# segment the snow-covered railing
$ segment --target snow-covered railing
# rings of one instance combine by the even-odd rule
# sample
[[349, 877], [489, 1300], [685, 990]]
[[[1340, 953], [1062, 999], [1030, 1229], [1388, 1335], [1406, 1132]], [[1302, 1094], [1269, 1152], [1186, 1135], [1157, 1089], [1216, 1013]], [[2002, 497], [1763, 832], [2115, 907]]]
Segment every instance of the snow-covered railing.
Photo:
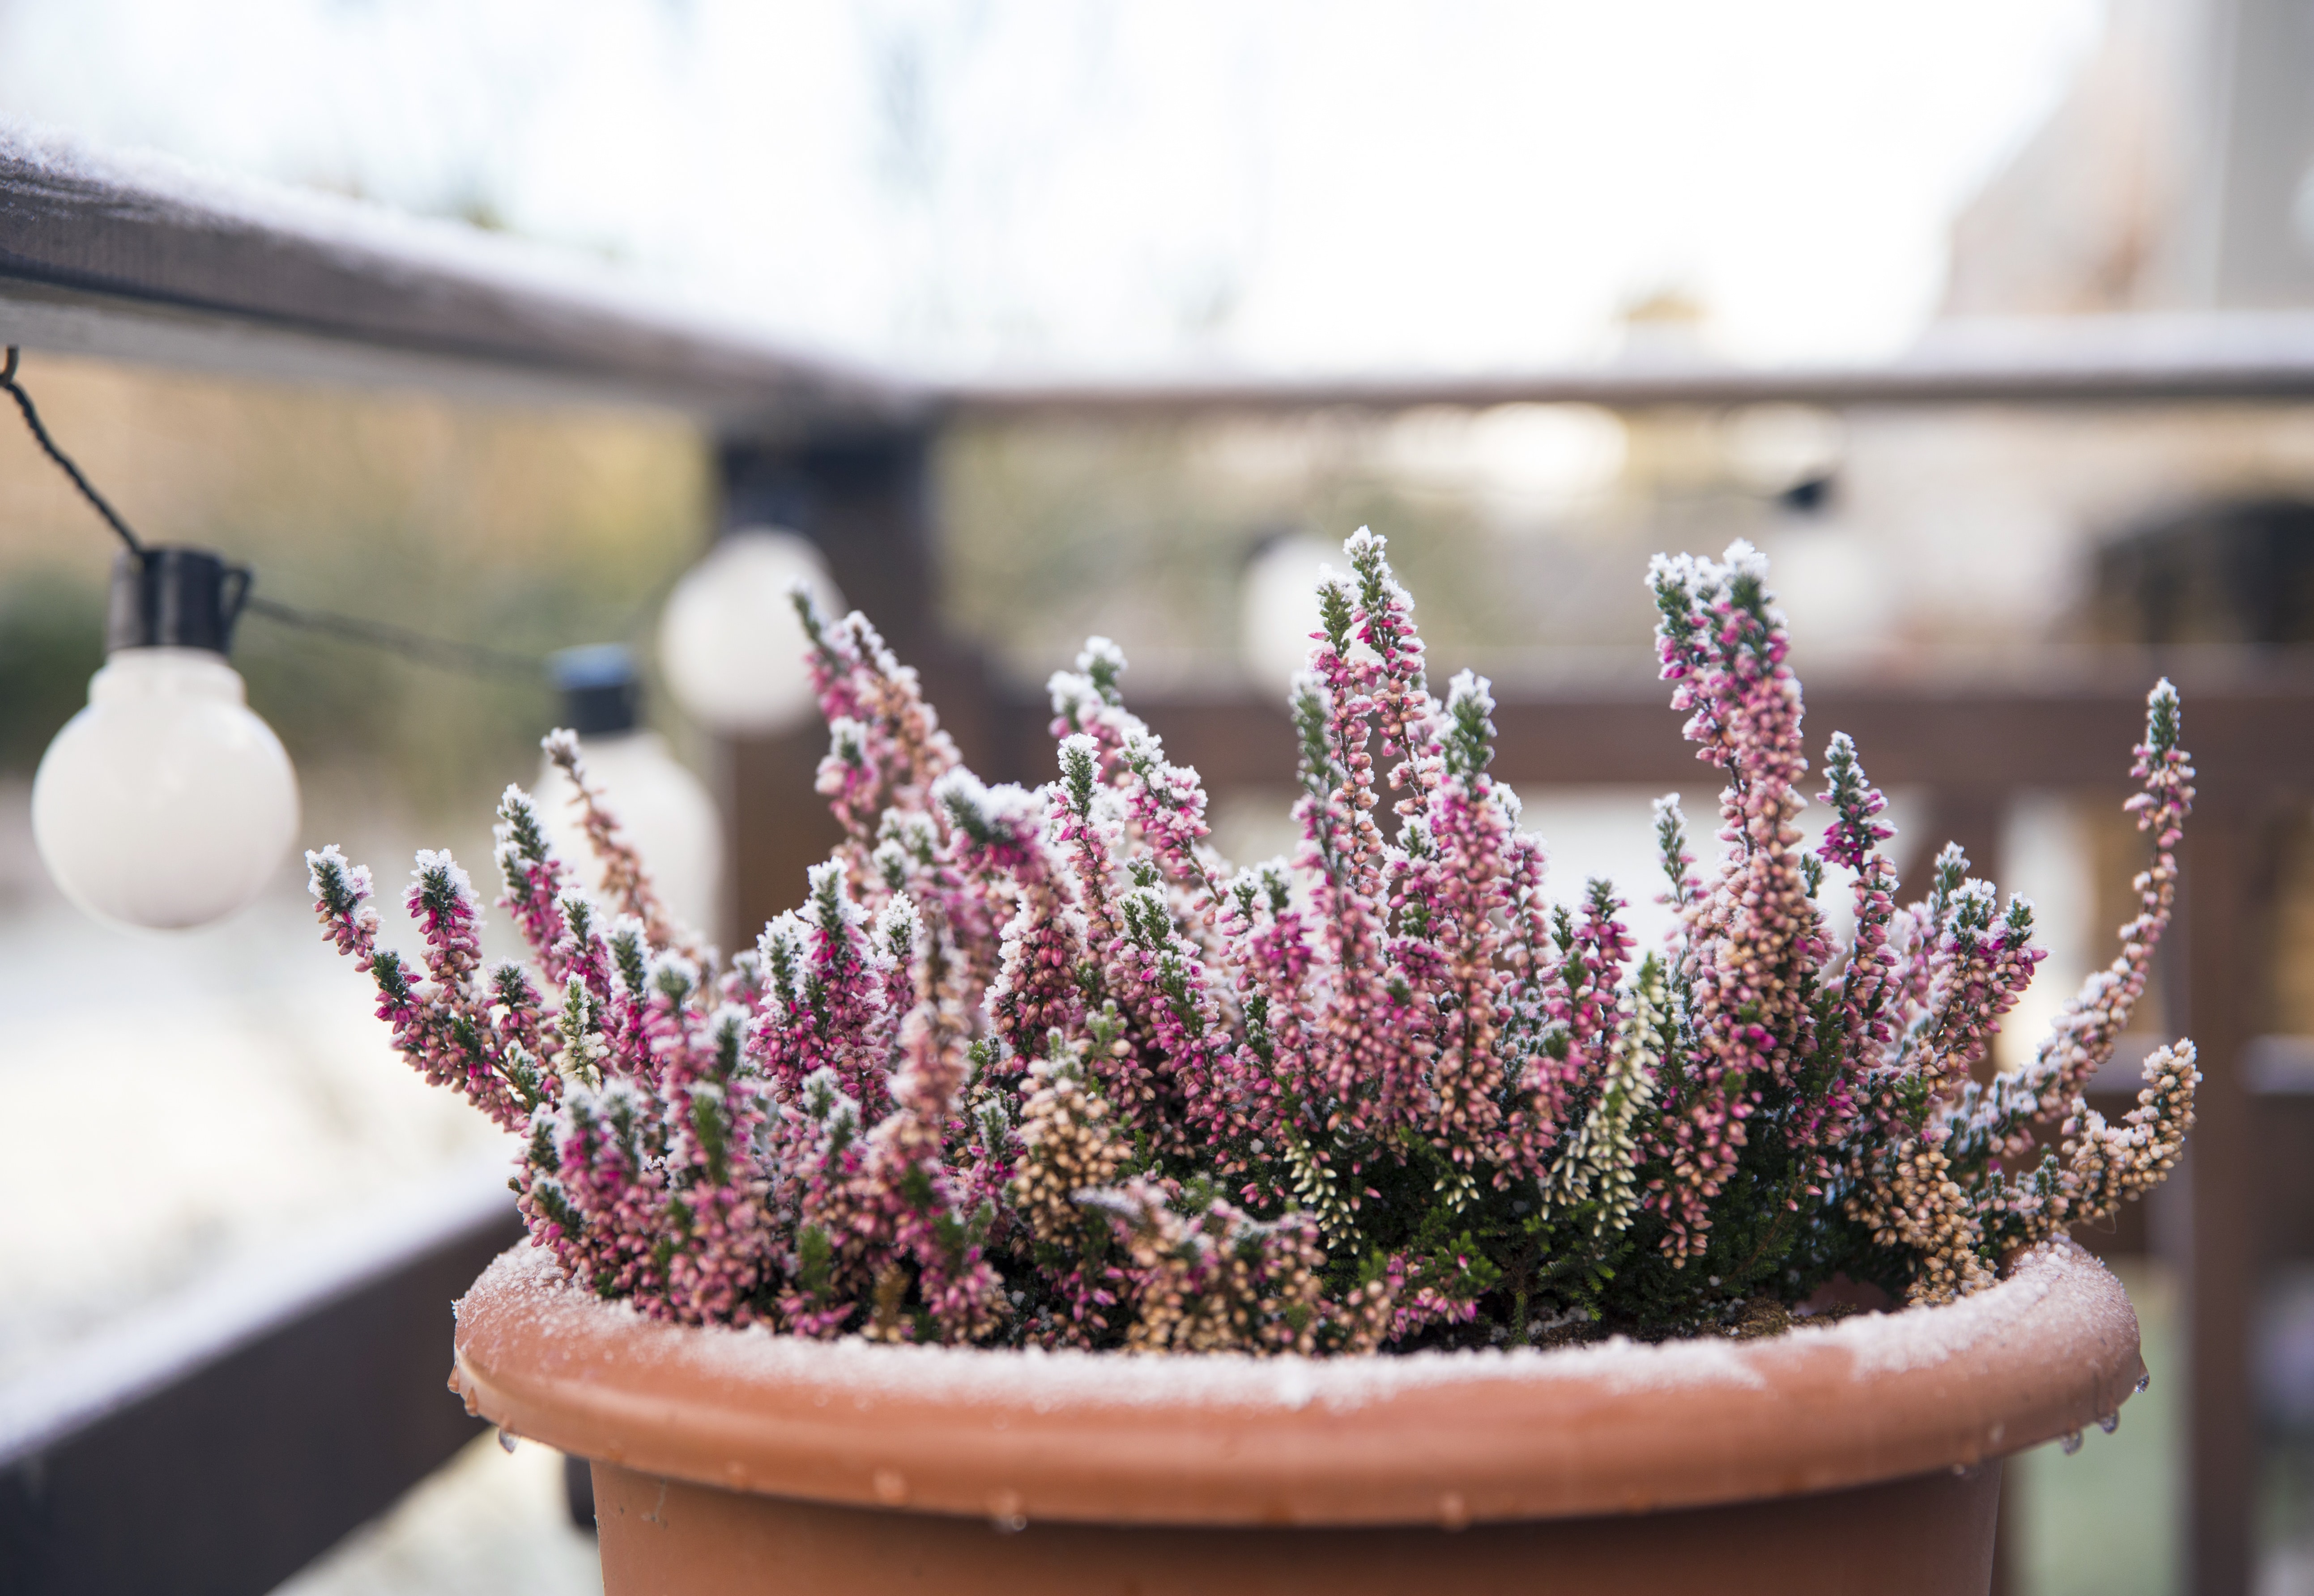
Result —
[[0, 128], [0, 340], [34, 348], [252, 375], [420, 387], [517, 400], [667, 406], [727, 426], [768, 430], [843, 420], [888, 422], [923, 409], [925, 391], [856, 364], [799, 348], [734, 315], [720, 315], [668, 294], [655, 294], [609, 266], [449, 222], [407, 217], [375, 205], [222, 177], [157, 157], [125, 158], [31, 141]]
[[1577, 369], [1414, 374], [1040, 373], [943, 382], [886, 373], [774, 334], [747, 316], [653, 288], [607, 265], [443, 220], [413, 219], [373, 204], [223, 176], [160, 157], [110, 155], [0, 128], [0, 336], [28, 348], [252, 375], [399, 384], [559, 401], [587, 399], [668, 406], [753, 432], [948, 413], [1160, 414], [1216, 410], [1565, 401], [1618, 407], [1796, 401], [1836, 405], [1979, 402], [2130, 402], [2161, 400], [2314, 397], [2314, 316], [2299, 312], [2211, 316], [2095, 316], [1947, 322], [1903, 357], [1881, 364], [1755, 368], [1694, 356], [1650, 357]]
[[1281, 411], [1340, 406], [1388, 410], [1435, 405], [1479, 407], [1517, 402], [1586, 403], [1612, 409], [1789, 402], [1836, 406], [1980, 403], [2089, 404], [2314, 397], [2314, 313], [1996, 318], [1944, 322], [1906, 354], [1884, 363], [1753, 366], [1700, 357], [1638, 358], [1562, 370], [1295, 375], [1154, 372], [1131, 377], [1055, 371], [981, 380], [949, 390], [948, 401], [982, 416], [1101, 415], [1153, 417], [1225, 410]]

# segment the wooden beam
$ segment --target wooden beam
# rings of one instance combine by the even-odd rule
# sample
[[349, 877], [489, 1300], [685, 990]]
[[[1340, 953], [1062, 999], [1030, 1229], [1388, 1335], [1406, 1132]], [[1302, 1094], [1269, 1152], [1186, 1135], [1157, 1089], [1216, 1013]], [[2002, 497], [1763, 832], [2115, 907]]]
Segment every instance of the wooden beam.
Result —
[[2301, 400], [2314, 396], [2314, 314], [2282, 313], [2000, 318], [1941, 322], [1911, 352], [1886, 364], [1755, 368], [1709, 359], [1673, 358], [1541, 370], [1281, 375], [1158, 372], [1123, 376], [1028, 374], [957, 385], [945, 395], [950, 415], [967, 419], [1153, 420], [1346, 408], [1383, 412], [1425, 406], [1484, 407], [1521, 402], [1581, 403], [1621, 410], [1780, 402], [1831, 406], [2146, 403], [2236, 399]]
[[232, 179], [155, 157], [131, 163], [81, 152], [30, 149], [0, 137], [0, 340], [35, 348], [261, 376], [403, 386], [530, 402], [586, 401], [669, 407], [760, 431], [921, 413], [924, 391], [866, 366], [782, 344], [745, 321], [692, 309], [636, 278], [587, 258], [331, 196]]
[[458, 1172], [430, 1189], [398, 1194], [390, 1206], [209, 1280], [187, 1296], [114, 1325], [67, 1355], [0, 1389], [0, 1588], [13, 1596], [83, 1596], [163, 1590], [179, 1596], [261, 1596], [400, 1496], [484, 1428], [446, 1388], [454, 1302], [489, 1261], [523, 1233], [497, 1157], [485, 1168]]
[[1147, 373], [1121, 377], [1029, 374], [940, 385], [773, 337], [746, 317], [703, 311], [587, 258], [325, 194], [238, 179], [157, 157], [121, 159], [84, 149], [0, 138], [0, 339], [42, 349], [297, 380], [390, 384], [534, 401], [586, 399], [676, 407], [730, 428], [802, 430], [836, 419], [1155, 419], [1348, 407], [1382, 412], [1429, 406], [1578, 401], [1621, 409], [1796, 402], [1824, 405], [2095, 404], [2314, 398], [2314, 316], [2295, 313], [2040, 318], [1943, 324], [1904, 357], [1880, 365], [1757, 368], [1693, 359], [1523, 371], [1294, 375]]
[[2267, 996], [2266, 940], [2258, 929], [2267, 905], [2260, 879], [2268, 854], [2265, 807], [2245, 803], [2204, 778], [2198, 810], [2185, 843], [2177, 937], [2185, 967], [2185, 1012], [2176, 1027], [2195, 1039], [2202, 1079], [2182, 1170], [2190, 1203], [2185, 1289], [2188, 1373], [2187, 1587], [2200, 1596], [2248, 1596], [2254, 1574], [2259, 1451], [2251, 1340], [2258, 1283], [2257, 1134], [2247, 1084], [2246, 1058]]
[[[2102, 686], [2009, 689], [1925, 683], [1827, 683], [1806, 689], [1807, 729], [1812, 753], [1837, 728], [1852, 735], [1872, 780], [1885, 786], [1921, 785], [1955, 793], [1987, 793], [2018, 788], [2127, 788], [2130, 750], [2142, 733], [2145, 693], [2160, 673], [2157, 659], [2116, 658]], [[1516, 785], [1639, 784], [1716, 791], [1719, 781], [1681, 736], [1683, 717], [1666, 707], [1667, 691], [1650, 684], [1504, 697], [1493, 718], [1498, 729], [1494, 772]], [[2186, 743], [2195, 754], [2203, 791], [2246, 797], [2314, 791], [2314, 682], [2227, 680], [2203, 684], [2183, 676]], [[1211, 789], [1291, 784], [1295, 775], [1295, 744], [1283, 705], [1250, 694], [1137, 698], [1128, 701], [1163, 737], [1171, 761], [1197, 767]], [[1019, 698], [1006, 707], [1019, 738], [1040, 736], [1047, 713], [1042, 701]]]

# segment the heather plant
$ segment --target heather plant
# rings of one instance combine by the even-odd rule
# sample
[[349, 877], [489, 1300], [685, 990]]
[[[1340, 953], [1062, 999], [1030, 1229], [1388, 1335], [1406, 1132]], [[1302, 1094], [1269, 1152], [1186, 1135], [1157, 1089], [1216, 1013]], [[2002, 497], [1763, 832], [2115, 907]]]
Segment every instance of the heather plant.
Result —
[[[1489, 684], [1465, 671], [1434, 696], [1411, 610], [1378, 537], [1361, 530], [1318, 594], [1322, 620], [1291, 701], [1301, 755], [1297, 855], [1233, 869], [1208, 846], [1203, 789], [1123, 702], [1123, 657], [1100, 639], [1051, 683], [1056, 774], [1034, 790], [981, 783], [865, 617], [804, 614], [832, 744], [817, 779], [844, 832], [803, 900], [727, 963], [668, 918], [569, 733], [548, 738], [605, 866], [602, 898], [579, 891], [518, 788], [500, 802], [496, 860], [531, 963], [483, 964], [475, 891], [448, 855], [421, 852], [406, 898], [426, 942], [414, 964], [379, 944], [370, 877], [331, 848], [307, 856], [325, 932], [370, 974], [399, 1050], [526, 1140], [514, 1185], [534, 1240], [589, 1291], [674, 1320], [970, 1345], [1315, 1354], [1771, 1328], [1838, 1274], [1930, 1304], [1987, 1286], [2005, 1256], [2108, 1213], [2170, 1168], [2192, 1116], [2192, 1045], [2157, 1050], [2134, 1111], [2109, 1124], [2081, 1097], [2130, 1018], [2174, 900], [2178, 833], [2193, 794], [2174, 689], [2153, 689], [2131, 807], [2153, 850], [2119, 954], [2064, 1010], [2029, 1063], [1987, 1078], [1991, 1037], [2036, 972], [2029, 904], [1999, 898], [1948, 846], [1918, 901], [1902, 907], [1881, 798], [1844, 735], [1823, 756], [1828, 827], [1806, 847], [1801, 693], [1757, 553], [1654, 562], [1660, 661], [1701, 760], [1722, 772], [1719, 863], [1700, 869], [1675, 798], [1656, 809], [1674, 931], [1665, 948], [1636, 948], [1615, 887], [1596, 879], [1559, 902], [1512, 790], [1492, 777]], [[1824, 902], [1839, 891], [1853, 904], [1853, 936], [1835, 946]]]

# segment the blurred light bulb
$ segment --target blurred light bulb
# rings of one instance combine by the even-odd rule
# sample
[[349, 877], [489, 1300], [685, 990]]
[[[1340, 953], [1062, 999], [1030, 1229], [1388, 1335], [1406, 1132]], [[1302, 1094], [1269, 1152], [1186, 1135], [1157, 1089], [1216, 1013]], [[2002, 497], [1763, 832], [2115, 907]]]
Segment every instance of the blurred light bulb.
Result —
[[[588, 778], [637, 849], [666, 907], [676, 920], [712, 940], [719, 933], [726, 854], [720, 811], [703, 784], [674, 756], [663, 737], [639, 724], [640, 687], [631, 656], [619, 646], [565, 649], [554, 657], [552, 675], [563, 695], [563, 723], [578, 733]], [[591, 893], [602, 894], [602, 866], [587, 841], [575, 806], [577, 793], [567, 778], [550, 760], [543, 762], [534, 795], [550, 842]]]
[[1796, 648], [1819, 657], [1825, 652], [1866, 650], [1887, 643], [1898, 614], [1901, 587], [1877, 549], [1854, 530], [1833, 524], [1790, 526], [1762, 540], [1771, 562], [1771, 580], [1777, 604], [1786, 613]]
[[1312, 637], [1321, 625], [1316, 586], [1327, 568], [1340, 569], [1347, 563], [1338, 550], [1303, 533], [1276, 538], [1259, 548], [1247, 563], [1241, 584], [1241, 648], [1246, 666], [1262, 686], [1284, 689], [1306, 664]]
[[1593, 507], [1614, 490], [1624, 472], [1630, 441], [1622, 420], [1611, 411], [1586, 404], [1517, 402], [1478, 410], [1439, 405], [1411, 410], [1396, 418], [1383, 432], [1379, 454], [1389, 471], [1428, 484], [1494, 496], [1509, 509], [1565, 514]]
[[[703, 784], [674, 757], [663, 737], [647, 729], [581, 737], [586, 772], [641, 856], [660, 898], [676, 920], [712, 940], [719, 933], [724, 854], [720, 813]], [[576, 793], [562, 772], [547, 761], [537, 780], [538, 808], [550, 842], [589, 891], [601, 895], [602, 867], [584, 836], [574, 805]]]
[[1513, 403], [1494, 407], [1471, 419], [1470, 446], [1482, 480], [1499, 492], [1547, 507], [1568, 509], [1595, 499], [1612, 490], [1623, 473], [1628, 453], [1628, 434], [1621, 419], [1603, 408], [1580, 404]]
[[676, 585], [663, 613], [659, 635], [660, 658], [669, 688], [684, 711], [709, 728], [723, 734], [764, 735], [794, 728], [808, 719], [816, 703], [805, 659], [808, 641], [788, 595], [794, 583], [803, 582], [825, 614], [840, 615], [844, 607], [817, 548], [795, 533], [753, 526], [729, 533]]
[[296, 773], [275, 733], [247, 707], [245, 684], [222, 652], [247, 578], [200, 550], [152, 549], [116, 565], [106, 664], [92, 679], [88, 703], [53, 739], [35, 774], [31, 810], [36, 843], [46, 868], [72, 902], [101, 920], [155, 929], [185, 929], [220, 919], [252, 899], [274, 874], [294, 841], [300, 811]]
[[1787, 494], [1806, 484], [1824, 482], [1838, 470], [1845, 449], [1844, 426], [1839, 413], [1810, 406], [1776, 403], [1746, 406], [1735, 413], [1727, 422], [1726, 445], [1736, 475], [1745, 487], [1768, 497]]

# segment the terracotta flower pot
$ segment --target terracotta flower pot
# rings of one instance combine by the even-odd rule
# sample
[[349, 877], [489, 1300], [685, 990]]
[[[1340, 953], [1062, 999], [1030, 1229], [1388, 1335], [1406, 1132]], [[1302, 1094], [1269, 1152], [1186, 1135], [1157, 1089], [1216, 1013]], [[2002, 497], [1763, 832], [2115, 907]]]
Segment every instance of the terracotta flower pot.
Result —
[[593, 1459], [606, 1596], [699, 1596], [725, 1592], [1160, 1593], [1277, 1592], [1983, 1592], [1989, 1581], [2000, 1457], [2112, 1415], [2142, 1376], [2134, 1315], [2114, 1276], [2070, 1241], [2025, 1254], [2000, 1285], [1952, 1306], [1858, 1318], [1763, 1340], [1317, 1361], [1002, 1353], [802, 1341], [767, 1333], [658, 1324], [561, 1284], [544, 1256], [524, 1245], [498, 1259], [459, 1306], [454, 1389], [504, 1429]]

